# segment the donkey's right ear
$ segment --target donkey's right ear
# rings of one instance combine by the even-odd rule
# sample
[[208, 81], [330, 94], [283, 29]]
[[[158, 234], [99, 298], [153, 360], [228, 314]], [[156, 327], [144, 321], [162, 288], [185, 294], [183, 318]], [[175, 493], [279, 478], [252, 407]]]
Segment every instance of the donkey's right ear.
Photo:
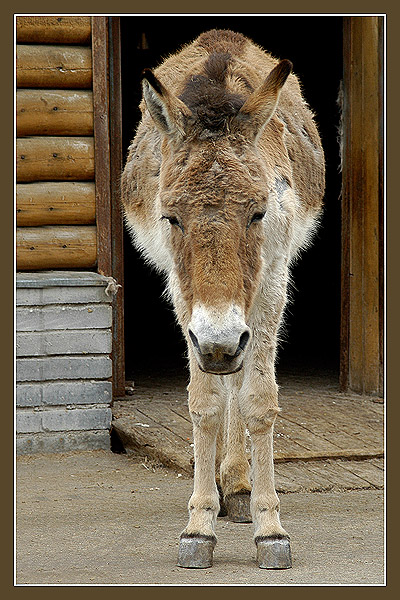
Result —
[[145, 69], [142, 74], [142, 83], [143, 95], [147, 108], [157, 127], [161, 132], [170, 135], [176, 135], [185, 136], [185, 119], [192, 114], [189, 108], [177, 97], [170, 93], [164, 85], [159, 80], [150, 69]]

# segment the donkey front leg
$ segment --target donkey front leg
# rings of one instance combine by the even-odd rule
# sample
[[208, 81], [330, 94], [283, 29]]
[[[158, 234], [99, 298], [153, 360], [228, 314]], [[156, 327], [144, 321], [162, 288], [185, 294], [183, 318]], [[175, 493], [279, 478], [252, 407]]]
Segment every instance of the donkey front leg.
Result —
[[215, 478], [216, 443], [218, 431], [223, 418], [225, 397], [223, 385], [219, 377], [202, 373], [195, 364], [191, 370], [191, 380], [188, 387], [189, 395], [189, 410], [193, 424], [194, 452], [195, 467], [194, 472], [194, 490], [189, 502], [189, 522], [182, 534], [180, 539], [178, 565], [187, 568], [206, 568], [212, 566], [213, 552], [216, 543], [215, 524], [219, 509], [219, 495]]
[[291, 567], [291, 555], [289, 537], [281, 525], [279, 515], [279, 500], [275, 490], [274, 477], [273, 450], [273, 427], [276, 416], [279, 411], [277, 400], [277, 389], [273, 369], [268, 370], [264, 367], [263, 371], [249, 371], [240, 396], [240, 407], [250, 433], [252, 446], [252, 472], [253, 486], [250, 505], [254, 526], [254, 538], [257, 548], [257, 560], [260, 568], [273, 569], [283, 569]]
[[250, 479], [250, 468], [248, 458], [246, 454], [245, 425], [239, 409], [238, 396], [238, 391], [242, 385], [243, 377], [242, 372], [232, 376], [226, 383], [229, 387], [228, 404], [226, 416], [226, 433], [225, 456], [220, 468], [220, 476], [224, 502], [230, 521], [244, 523], [251, 522], [250, 503], [251, 486]]

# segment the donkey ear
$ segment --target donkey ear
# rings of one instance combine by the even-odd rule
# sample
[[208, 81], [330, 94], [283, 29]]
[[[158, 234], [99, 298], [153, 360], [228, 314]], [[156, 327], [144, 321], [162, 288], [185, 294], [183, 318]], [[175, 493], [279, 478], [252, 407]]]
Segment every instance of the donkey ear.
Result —
[[266, 79], [249, 97], [239, 111], [237, 118], [241, 128], [245, 130], [247, 134], [252, 134], [257, 135], [260, 131], [268, 122], [272, 116], [277, 105], [282, 88], [292, 70], [293, 64], [287, 59], [281, 61], [270, 73]]
[[185, 133], [184, 127], [185, 123], [185, 118], [192, 114], [189, 108], [178, 98], [169, 92], [150, 69], [145, 69], [142, 74], [142, 82], [143, 96], [147, 107], [157, 127], [161, 132], [171, 135], [178, 134], [184, 137]]

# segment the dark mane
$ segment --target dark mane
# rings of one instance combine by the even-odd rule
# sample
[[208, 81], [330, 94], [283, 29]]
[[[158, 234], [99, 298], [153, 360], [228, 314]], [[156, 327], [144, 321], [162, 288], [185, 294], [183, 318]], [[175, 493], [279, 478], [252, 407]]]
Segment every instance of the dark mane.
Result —
[[212, 52], [204, 64], [204, 73], [190, 76], [180, 98], [192, 111], [195, 120], [202, 130], [207, 130], [211, 132], [217, 132], [225, 130], [229, 119], [237, 114], [245, 100], [244, 96], [234, 93], [227, 89], [226, 78], [228, 67], [232, 57], [228, 52]]

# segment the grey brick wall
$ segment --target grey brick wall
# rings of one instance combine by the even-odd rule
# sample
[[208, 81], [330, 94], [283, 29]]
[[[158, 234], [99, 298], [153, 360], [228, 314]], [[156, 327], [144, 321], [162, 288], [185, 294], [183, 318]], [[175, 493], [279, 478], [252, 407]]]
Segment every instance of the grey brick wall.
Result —
[[16, 345], [17, 365], [16, 416], [17, 454], [41, 452], [64, 452], [70, 450], [110, 448], [110, 439], [112, 388], [112, 364], [110, 356], [112, 345], [112, 298], [106, 294], [107, 280], [99, 274], [78, 272], [17, 273]]

